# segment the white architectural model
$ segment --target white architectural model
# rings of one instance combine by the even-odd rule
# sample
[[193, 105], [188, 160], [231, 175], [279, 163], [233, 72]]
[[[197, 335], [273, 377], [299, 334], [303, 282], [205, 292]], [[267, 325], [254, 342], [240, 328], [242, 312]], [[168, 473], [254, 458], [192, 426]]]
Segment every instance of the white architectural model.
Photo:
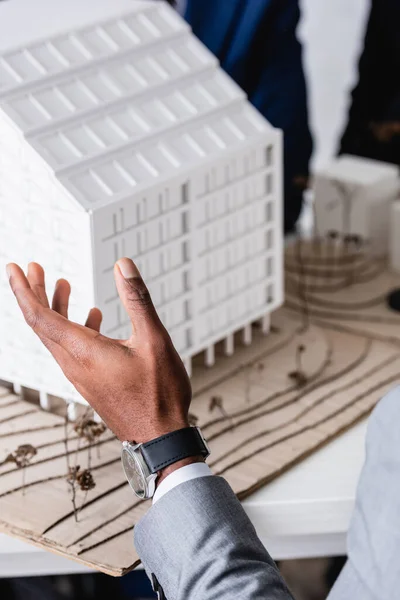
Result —
[[326, 235], [329, 231], [335, 231], [345, 235], [356, 234], [362, 237], [374, 255], [386, 255], [389, 250], [389, 218], [392, 202], [397, 198], [399, 190], [399, 169], [394, 165], [352, 156], [343, 155], [333, 161], [315, 177], [315, 193], [316, 227], [317, 233], [322, 236]]
[[[128, 0], [74, 0], [63, 3], [46, 0], [15, 0], [0, 4], [0, 241], [1, 271], [8, 260], [21, 263], [36, 260], [46, 268], [50, 291], [58, 277], [66, 277], [72, 284], [71, 318], [82, 322], [91, 306], [98, 306], [104, 314], [103, 333], [113, 337], [129, 337], [130, 328], [113, 283], [113, 264], [121, 256], [133, 257], [146, 280], [157, 308], [189, 370], [191, 357], [204, 349], [209, 366], [214, 362], [214, 343], [224, 339], [227, 354], [233, 352], [233, 333], [243, 329], [245, 343], [251, 342], [251, 323], [261, 318], [267, 332], [269, 313], [282, 303], [281, 162], [281, 136], [248, 102], [244, 94], [220, 68], [214, 56], [196, 39], [184, 21], [165, 3]], [[51, 357], [25, 325], [3, 275], [0, 293], [0, 379], [41, 391], [43, 407], [51, 394], [70, 401], [81, 400]], [[32, 40], [32, 31], [40, 30], [40, 40]]]

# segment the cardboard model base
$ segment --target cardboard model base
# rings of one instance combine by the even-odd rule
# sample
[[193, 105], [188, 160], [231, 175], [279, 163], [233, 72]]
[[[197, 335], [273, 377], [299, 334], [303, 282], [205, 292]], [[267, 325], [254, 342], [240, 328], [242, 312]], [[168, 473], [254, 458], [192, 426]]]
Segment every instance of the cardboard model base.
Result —
[[[198, 357], [194, 364], [192, 413], [209, 441], [212, 453], [209, 462], [214, 472], [226, 478], [240, 498], [244, 498], [337, 436], [367, 415], [383, 395], [400, 381], [400, 315], [386, 308], [385, 298], [388, 291], [400, 283], [400, 277], [391, 275], [382, 264], [365, 259], [359, 251], [354, 255], [329, 243], [296, 244], [287, 251], [287, 308], [273, 315], [271, 334], [264, 336], [258, 327], [254, 327], [252, 346], [243, 346], [238, 335], [236, 342], [237, 350], [232, 357], [224, 357], [223, 347], [217, 347], [216, 367], [204, 368], [204, 357]], [[119, 463], [120, 445], [110, 433], [105, 433], [91, 451], [92, 472], [97, 485], [88, 494], [76, 524], [66, 474], [65, 422], [62, 417], [45, 412], [0, 388], [0, 530], [112, 575], [122, 575], [139, 563], [133, 545], [132, 527], [150, 506], [137, 500], [127, 485]], [[12, 463], [2, 461], [21, 444], [33, 444], [38, 451], [25, 471], [25, 487], [22, 491], [22, 472]], [[71, 464], [86, 466], [88, 458], [87, 446], [77, 439], [70, 424], [68, 431], [68, 450]], [[76, 493], [78, 507], [84, 502], [85, 491]]]

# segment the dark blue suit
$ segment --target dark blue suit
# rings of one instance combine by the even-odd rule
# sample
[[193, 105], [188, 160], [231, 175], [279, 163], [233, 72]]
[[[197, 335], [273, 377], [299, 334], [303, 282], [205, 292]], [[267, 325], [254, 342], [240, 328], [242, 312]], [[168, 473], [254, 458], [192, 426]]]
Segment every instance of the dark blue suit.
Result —
[[188, 0], [185, 16], [194, 32], [219, 59], [223, 67], [246, 92], [250, 100], [273, 125], [283, 129], [285, 142], [285, 230], [292, 230], [301, 209], [302, 189], [295, 179], [307, 177], [312, 147], [312, 142], [308, 124], [306, 89], [302, 65], [301, 46], [296, 37], [296, 30], [299, 18], [298, 0]]

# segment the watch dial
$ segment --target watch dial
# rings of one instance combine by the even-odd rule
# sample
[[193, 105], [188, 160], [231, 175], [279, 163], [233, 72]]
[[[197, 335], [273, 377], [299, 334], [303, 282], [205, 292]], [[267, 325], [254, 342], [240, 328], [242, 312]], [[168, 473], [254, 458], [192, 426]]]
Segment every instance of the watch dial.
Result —
[[138, 496], [144, 498], [145, 496], [145, 481], [143, 473], [138, 462], [132, 455], [128, 450], [124, 449], [122, 453], [122, 460], [125, 473], [129, 483], [135, 492]]

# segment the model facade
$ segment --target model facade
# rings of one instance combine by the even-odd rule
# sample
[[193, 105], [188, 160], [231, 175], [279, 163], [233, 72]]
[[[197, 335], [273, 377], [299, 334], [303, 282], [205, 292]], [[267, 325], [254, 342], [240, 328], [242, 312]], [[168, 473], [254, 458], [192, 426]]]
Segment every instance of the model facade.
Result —
[[[32, 11], [30, 0], [0, 4], [0, 254], [2, 263], [38, 261], [46, 268], [50, 293], [57, 278], [64, 277], [72, 283], [71, 318], [82, 322], [91, 306], [98, 306], [104, 314], [103, 334], [119, 338], [130, 337], [130, 326], [117, 295], [113, 279], [113, 264], [122, 255], [133, 258], [147, 283], [159, 313], [189, 370], [191, 357], [205, 350], [206, 363], [213, 365], [215, 343], [224, 340], [226, 353], [234, 352], [233, 334], [242, 329], [245, 343], [251, 342], [251, 324], [260, 319], [267, 333], [269, 314], [283, 302], [282, 254], [282, 182], [281, 135], [249, 103], [244, 94], [220, 68], [214, 56], [197, 40], [183, 20], [165, 3], [87, 0], [83, 6], [75, 0], [62, 7], [48, 0], [37, 0], [35, 10], [44, 15], [41, 40], [32, 40], [31, 30], [20, 36], [18, 48], [5, 47], [9, 30], [15, 30], [21, 8]], [[50, 356], [22, 320], [4, 277], [0, 293], [0, 379], [40, 391], [43, 406], [48, 406], [50, 394], [73, 402], [81, 399]]]

